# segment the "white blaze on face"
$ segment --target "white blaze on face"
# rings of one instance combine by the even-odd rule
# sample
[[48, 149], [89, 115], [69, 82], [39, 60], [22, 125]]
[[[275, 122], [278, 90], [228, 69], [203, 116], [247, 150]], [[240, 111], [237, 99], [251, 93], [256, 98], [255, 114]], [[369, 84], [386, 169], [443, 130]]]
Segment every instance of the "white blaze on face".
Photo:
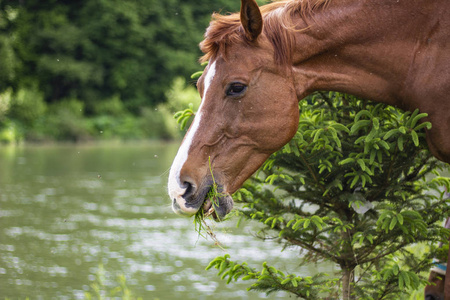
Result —
[[182, 168], [188, 157], [188, 153], [201, 121], [202, 115], [202, 107], [206, 99], [207, 92], [216, 73], [215, 62], [213, 62], [209, 67], [204, 80], [204, 93], [202, 96], [202, 101], [197, 113], [191, 126], [181, 145], [170, 169], [168, 184], [168, 192], [170, 197], [173, 202], [172, 207], [175, 213], [186, 215], [192, 215], [196, 213], [195, 209], [186, 207], [185, 200], [182, 196], [185, 194], [186, 188], [180, 179], [180, 173]]

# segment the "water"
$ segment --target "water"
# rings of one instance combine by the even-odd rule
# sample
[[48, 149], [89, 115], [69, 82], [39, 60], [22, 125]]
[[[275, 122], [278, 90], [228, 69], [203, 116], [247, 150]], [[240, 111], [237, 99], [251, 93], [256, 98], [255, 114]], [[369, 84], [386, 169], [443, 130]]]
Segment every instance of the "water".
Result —
[[[21, 299], [84, 299], [86, 291], [93, 293], [92, 285], [100, 268], [104, 268], [104, 290], [110, 291], [119, 284], [117, 279], [118, 275], [125, 275], [128, 286], [135, 296], [151, 299], [258, 299], [266, 298], [265, 294], [245, 291], [252, 282], [239, 282], [228, 285], [216, 275], [216, 270], [203, 270], [214, 257], [230, 253], [232, 260], [248, 263], [257, 268], [266, 260], [284, 271], [292, 271], [309, 275], [318, 271], [314, 265], [309, 269], [295, 269], [295, 258], [299, 254], [294, 250], [281, 251], [281, 246], [274, 242], [264, 242], [253, 237], [257, 228], [250, 224], [235, 229], [236, 219], [219, 224], [214, 228], [218, 238], [225, 246], [226, 252], [214, 246], [214, 242], [197, 236], [192, 220], [179, 217], [172, 213], [166, 191], [167, 171], [176, 152], [178, 144], [157, 144], [111, 145], [63, 145], [15, 147], [0, 147], [0, 298]], [[269, 297], [288, 298], [287, 294], [276, 294]]]

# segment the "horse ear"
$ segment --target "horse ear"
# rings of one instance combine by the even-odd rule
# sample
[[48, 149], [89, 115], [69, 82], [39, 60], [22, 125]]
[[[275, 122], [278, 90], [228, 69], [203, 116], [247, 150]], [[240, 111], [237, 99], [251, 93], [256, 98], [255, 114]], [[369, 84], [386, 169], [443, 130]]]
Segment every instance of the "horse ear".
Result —
[[251, 41], [255, 41], [262, 31], [263, 23], [262, 16], [259, 8], [255, 0], [241, 0], [241, 5], [240, 18], [241, 22], [246, 34], [246, 37]]

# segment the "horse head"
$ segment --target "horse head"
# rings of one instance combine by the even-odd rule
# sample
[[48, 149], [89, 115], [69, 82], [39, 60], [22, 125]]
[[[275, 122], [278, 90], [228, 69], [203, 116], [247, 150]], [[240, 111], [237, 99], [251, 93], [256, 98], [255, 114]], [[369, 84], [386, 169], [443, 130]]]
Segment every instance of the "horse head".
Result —
[[205, 199], [213, 184], [218, 185], [219, 195], [218, 203], [214, 207], [216, 219], [221, 219], [231, 210], [233, 203], [231, 196], [264, 162], [270, 155], [288, 142], [296, 132], [298, 124], [298, 98], [289, 68], [276, 59], [277, 51], [263, 30], [263, 20], [258, 6], [254, 0], [241, 0], [241, 15], [219, 16], [212, 22], [205, 35], [205, 40], [201, 43], [201, 47], [209, 63], [196, 85], [203, 101], [181, 145], [170, 170], [168, 186], [168, 191], [172, 201], [172, 208], [177, 214], [191, 216], [202, 208], [206, 210], [211, 207], [211, 203], [206, 203]]

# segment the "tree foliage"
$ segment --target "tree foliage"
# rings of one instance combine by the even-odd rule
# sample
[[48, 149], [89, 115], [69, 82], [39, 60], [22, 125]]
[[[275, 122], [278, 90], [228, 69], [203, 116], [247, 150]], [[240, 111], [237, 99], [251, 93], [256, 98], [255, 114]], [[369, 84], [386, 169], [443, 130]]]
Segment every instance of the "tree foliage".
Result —
[[200, 54], [197, 44], [201, 41], [212, 12], [220, 10], [233, 11], [239, 7], [239, 2], [222, 0], [210, 1], [151, 0], [137, 1], [102, 0], [64, 1], [51, 0], [47, 1], [29, 0], [31, 1], [0, 1], [0, 92], [10, 86], [16, 89], [21, 86], [36, 85], [43, 94], [46, 102], [56, 102], [68, 98], [77, 99], [85, 103], [87, 113], [93, 113], [93, 103], [118, 96], [132, 112], [138, 112], [140, 107], [153, 105], [165, 101], [165, 93], [175, 77], [182, 76], [186, 78], [197, 68], [196, 61]]
[[201, 54], [198, 45], [214, 11], [236, 11], [239, 7], [239, 1], [225, 0], [204, 1], [192, 0], [176, 0], [158, 1], [154, 0], [130, 1], [108, 0], [58, 1], [6, 1], [0, 0], [0, 143], [11, 143], [23, 141], [74, 140], [117, 138], [125, 139], [148, 138], [173, 138], [179, 134], [168, 121], [171, 117], [168, 111], [172, 104], [167, 101], [173, 86], [178, 85], [177, 78], [183, 78], [190, 86], [189, 75], [198, 68], [196, 62]]
[[[295, 270], [279, 270], [265, 262], [260, 271], [243, 263], [233, 262], [228, 255], [214, 259], [207, 268], [217, 268], [221, 276], [229, 282], [237, 279], [254, 281], [250, 288], [267, 292], [284, 291], [306, 299], [321, 299], [325, 297], [351, 299], [399, 299], [400, 295], [417, 288], [426, 281], [420, 273], [429, 269], [432, 257], [439, 251], [436, 247], [438, 241], [446, 242], [449, 232], [440, 225], [449, 211], [445, 190], [450, 188], [450, 178], [440, 176], [438, 170], [446, 166], [431, 156], [425, 143], [425, 128], [430, 128], [430, 123], [420, 121], [427, 115], [416, 111], [412, 113], [338, 93], [318, 93], [300, 102], [300, 118], [298, 133], [284, 148], [272, 155], [259, 171], [234, 197], [243, 207], [239, 210], [241, 217], [263, 224], [259, 237], [277, 239], [283, 247], [294, 247], [300, 250], [300, 255], [292, 258], [292, 265], [299, 266], [319, 262], [331, 262], [339, 265], [339, 272], [335, 274], [316, 273], [305, 276], [295, 274]], [[410, 247], [424, 242], [431, 250], [419, 253]]]

